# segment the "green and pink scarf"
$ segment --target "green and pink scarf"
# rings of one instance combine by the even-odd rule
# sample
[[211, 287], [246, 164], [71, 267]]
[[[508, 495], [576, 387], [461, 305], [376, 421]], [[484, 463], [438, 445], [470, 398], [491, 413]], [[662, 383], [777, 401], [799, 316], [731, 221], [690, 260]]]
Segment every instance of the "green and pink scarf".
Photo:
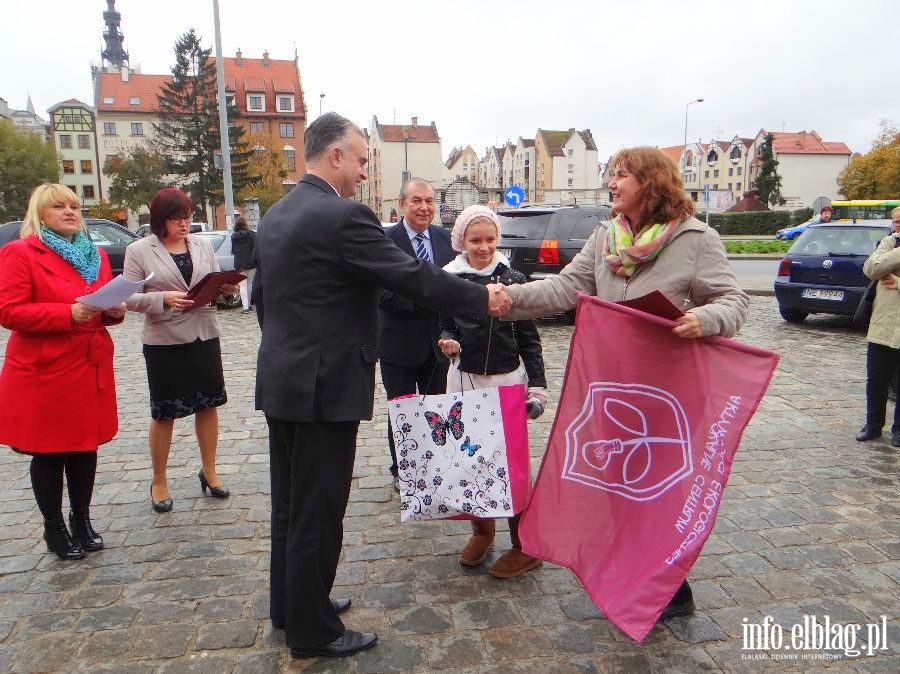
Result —
[[636, 238], [632, 230], [632, 225], [624, 215], [618, 214], [612, 222], [605, 240], [602, 257], [617, 276], [630, 277], [638, 266], [656, 257], [666, 245], [680, 221], [674, 220], [667, 224], [655, 224], [649, 227]]

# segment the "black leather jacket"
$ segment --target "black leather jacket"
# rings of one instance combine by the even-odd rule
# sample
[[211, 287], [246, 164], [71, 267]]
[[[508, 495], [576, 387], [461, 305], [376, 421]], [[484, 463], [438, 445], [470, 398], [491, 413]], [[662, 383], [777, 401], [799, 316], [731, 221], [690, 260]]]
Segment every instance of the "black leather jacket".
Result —
[[[475, 374], [504, 374], [518, 369], [520, 357], [525, 367], [530, 387], [546, 387], [541, 341], [534, 320], [506, 321], [491, 317], [479, 320], [454, 318], [443, 316], [441, 320], [441, 339], [454, 339], [461, 345], [459, 370]], [[470, 273], [456, 274], [461, 278], [483, 285], [500, 282], [506, 285], [525, 283], [527, 279], [522, 273], [511, 269], [501, 262], [496, 267], [490, 276], [481, 276]]]
[[246, 270], [255, 269], [256, 265], [254, 253], [256, 233], [251, 230], [236, 230], [231, 233], [232, 243], [232, 250], [234, 257], [234, 265], [236, 270]]

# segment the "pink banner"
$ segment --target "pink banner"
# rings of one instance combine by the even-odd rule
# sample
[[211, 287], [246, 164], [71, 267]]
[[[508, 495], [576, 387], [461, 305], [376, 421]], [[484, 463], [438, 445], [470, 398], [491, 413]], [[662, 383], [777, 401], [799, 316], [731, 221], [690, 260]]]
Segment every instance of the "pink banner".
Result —
[[671, 334], [672, 321], [584, 295], [579, 297], [577, 317], [563, 388], [547, 449], [530, 503], [522, 517], [519, 533], [526, 553], [571, 569], [601, 611], [633, 639], [642, 640], [685, 578], [710, 534], [743, 430], [759, 405], [779, 360], [777, 354], [724, 338], [682, 339]]

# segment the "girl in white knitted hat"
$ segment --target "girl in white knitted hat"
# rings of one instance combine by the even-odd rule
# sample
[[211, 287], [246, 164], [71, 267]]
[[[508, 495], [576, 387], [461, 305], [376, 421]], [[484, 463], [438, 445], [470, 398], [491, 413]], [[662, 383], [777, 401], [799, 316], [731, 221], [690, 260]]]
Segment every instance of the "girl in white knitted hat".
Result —
[[[447, 392], [516, 384], [527, 385], [527, 408], [530, 419], [542, 415], [547, 400], [546, 383], [540, 338], [534, 320], [508, 322], [492, 318], [477, 320], [445, 317], [441, 323], [442, 330], [439, 345], [443, 353], [453, 360], [447, 379]], [[500, 236], [500, 223], [496, 214], [486, 206], [475, 205], [462, 210], [451, 233], [451, 245], [460, 254], [443, 268], [447, 271], [481, 285], [500, 282], [506, 285], [525, 283], [527, 279], [522, 273], [510, 268], [510, 262], [495, 249]], [[503, 578], [517, 576], [540, 565], [541, 561], [523, 553], [518, 536], [518, 516], [509, 519], [510, 535], [513, 547], [494, 562], [489, 571], [494, 576]], [[472, 520], [473, 533], [459, 557], [461, 564], [474, 566], [482, 563], [493, 545], [495, 530], [495, 520]]]

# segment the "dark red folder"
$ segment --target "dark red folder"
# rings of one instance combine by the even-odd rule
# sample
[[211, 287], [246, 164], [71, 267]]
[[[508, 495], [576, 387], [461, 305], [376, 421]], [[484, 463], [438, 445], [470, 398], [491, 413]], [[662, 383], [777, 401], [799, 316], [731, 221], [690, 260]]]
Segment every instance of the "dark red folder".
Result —
[[663, 293], [658, 290], [652, 292], [647, 294], [633, 299], [616, 302], [619, 304], [634, 309], [670, 320], [675, 320], [685, 314], [667, 298]]
[[235, 271], [221, 271], [217, 272], [210, 272], [199, 281], [196, 285], [191, 288], [187, 294], [187, 298], [193, 300], [194, 304], [189, 308], [183, 311], [190, 311], [197, 308], [208, 305], [216, 300], [219, 294], [219, 287], [223, 284], [230, 284], [235, 285], [246, 278], [245, 274]]

